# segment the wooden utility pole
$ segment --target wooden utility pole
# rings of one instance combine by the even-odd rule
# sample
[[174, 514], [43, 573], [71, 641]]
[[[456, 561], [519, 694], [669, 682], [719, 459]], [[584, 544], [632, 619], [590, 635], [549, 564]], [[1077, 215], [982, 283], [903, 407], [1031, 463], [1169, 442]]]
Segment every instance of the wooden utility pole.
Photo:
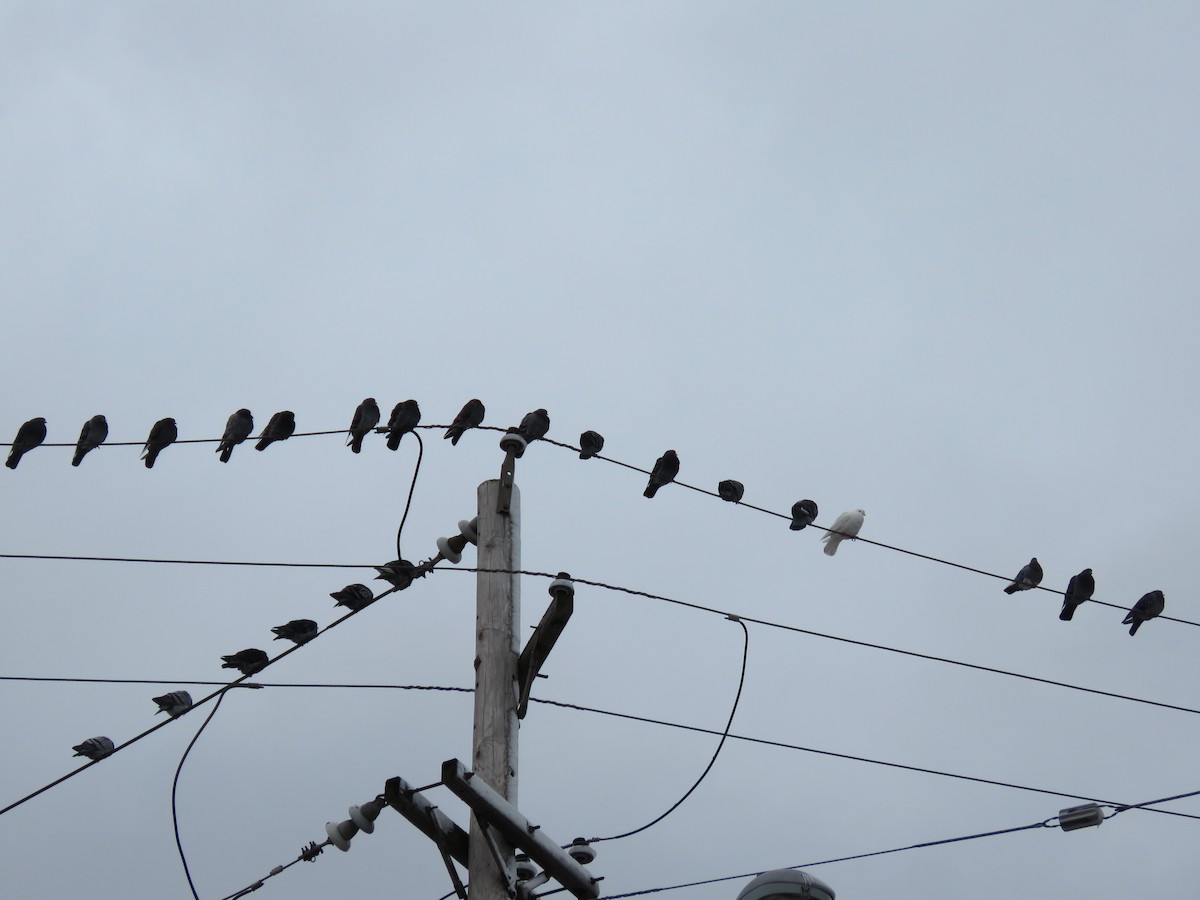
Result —
[[[519, 650], [520, 606], [519, 579], [513, 572], [520, 568], [519, 516], [520, 508], [519, 489], [513, 484], [494, 480], [481, 483], [478, 489], [478, 560], [474, 713], [472, 764], [474, 773], [511, 804], [517, 804], [518, 698], [516, 673]], [[514, 882], [514, 847], [494, 829], [485, 834], [473, 813], [469, 833], [469, 893], [471, 900], [510, 900], [508, 886]], [[499, 512], [503, 493], [509, 502], [507, 512]]]

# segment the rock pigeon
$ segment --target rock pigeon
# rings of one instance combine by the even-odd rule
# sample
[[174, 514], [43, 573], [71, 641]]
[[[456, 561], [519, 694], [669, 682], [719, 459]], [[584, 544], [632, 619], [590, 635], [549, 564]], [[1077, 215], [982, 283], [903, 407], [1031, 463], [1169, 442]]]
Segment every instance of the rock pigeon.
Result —
[[347, 444], [356, 455], [361, 452], [362, 442], [367, 434], [379, 423], [381, 412], [375, 399], [368, 397], [361, 402], [355, 410], [349, 430]]
[[21, 458], [24, 454], [40, 445], [46, 439], [47, 431], [45, 418], [38, 417], [29, 420], [21, 425], [14, 440], [5, 465], [11, 469], [16, 469]]
[[718, 493], [720, 498], [728, 502], [739, 502], [742, 498], [744, 494], [744, 486], [741, 482], [734, 480], [722, 480], [718, 486]]
[[1030, 590], [1040, 584], [1043, 577], [1043, 570], [1035, 556], [1021, 569], [1012, 583], [1004, 588], [1004, 592], [1010, 595], [1018, 591]]
[[818, 514], [818, 505], [810, 499], [804, 499], [793, 504], [791, 510], [792, 520], [789, 525], [790, 530], [798, 531], [803, 529], [814, 521]]
[[336, 600], [335, 606], [343, 606], [353, 611], [357, 611], [364, 608], [374, 600], [374, 595], [368, 587], [358, 582], [347, 586], [329, 595]]
[[477, 427], [482, 423], [485, 413], [485, 408], [482, 402], [476, 398], [467, 402], [455, 418], [444, 435], [444, 439], [447, 438], [451, 439], [452, 445], [456, 445], [458, 441], [466, 430]]
[[232, 668], [237, 669], [245, 675], [251, 675], [263, 669], [269, 661], [268, 654], [260, 649], [249, 648], [230, 655], [222, 656], [223, 663], [222, 668]]
[[673, 481], [678, 474], [680, 466], [679, 458], [674, 450], [670, 448], [656, 462], [651, 472], [647, 486], [644, 491], [644, 497], [653, 498], [659, 488]]
[[1134, 635], [1142, 623], [1160, 615], [1165, 609], [1165, 596], [1161, 590], [1154, 590], [1143, 595], [1123, 619], [1122, 624], [1130, 624], [1129, 635]]
[[115, 749], [114, 743], [110, 738], [103, 736], [86, 739], [81, 744], [73, 746], [74, 756], [83, 756], [95, 761], [102, 759], [113, 753]]
[[580, 450], [579, 457], [582, 461], [588, 459], [600, 453], [604, 446], [604, 437], [595, 431], [590, 430], [583, 432], [580, 436]]
[[168, 417], [157, 421], [152, 428], [143, 449], [143, 457], [147, 468], [152, 468], [160, 452], [178, 439], [178, 429], [175, 419]]
[[295, 415], [291, 410], [283, 410], [273, 414], [255, 447], [256, 450], [261, 451], [274, 442], [288, 440], [294, 433], [296, 428]]
[[224, 464], [229, 461], [234, 447], [247, 439], [253, 430], [254, 424], [252, 414], [248, 409], [243, 408], [238, 410], [229, 417], [223, 436], [216, 450], [220, 455], [220, 459]]
[[389, 419], [387, 445], [389, 449], [395, 451], [404, 435], [413, 431], [419, 423], [421, 418], [421, 413], [418, 403], [415, 399], [409, 399], [399, 403], [395, 406]]
[[104, 442], [108, 435], [108, 424], [104, 415], [95, 415], [83, 425], [72, 462], [72, 466], [79, 466], [82, 460], [87, 453]]
[[410, 585], [415, 576], [415, 566], [410, 562], [403, 559], [398, 559], [381, 566], [375, 567], [379, 573], [376, 580], [385, 580], [398, 590], [404, 590]]
[[843, 512], [837, 517], [830, 529], [822, 538], [825, 543], [824, 554], [834, 556], [840, 543], [844, 539], [855, 539], [865, 520], [865, 511], [860, 509]]
[[1073, 618], [1076, 609], [1083, 603], [1090, 599], [1095, 589], [1095, 584], [1092, 569], [1088, 568], [1070, 578], [1065, 594], [1063, 605], [1059, 616], [1060, 620], [1069, 621]]
[[181, 690], [172, 692], [153, 698], [154, 702], [159, 706], [158, 712], [167, 712], [171, 718], [177, 718], [192, 708], [193, 701], [189, 692]]
[[273, 640], [286, 639], [298, 645], [306, 643], [318, 634], [318, 625], [314, 620], [306, 619], [296, 619], [283, 625], [272, 627], [272, 631], [276, 636]]
[[528, 442], [543, 438], [548, 432], [550, 425], [550, 418], [546, 409], [538, 408], [523, 417], [518, 430], [522, 437]]

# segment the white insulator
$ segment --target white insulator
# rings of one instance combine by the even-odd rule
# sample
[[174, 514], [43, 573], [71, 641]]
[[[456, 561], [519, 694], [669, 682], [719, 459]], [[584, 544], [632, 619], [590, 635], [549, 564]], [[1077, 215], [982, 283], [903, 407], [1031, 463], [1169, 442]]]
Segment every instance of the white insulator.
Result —
[[339, 823], [327, 822], [325, 827], [327, 835], [331, 843], [341, 851], [346, 852], [350, 849], [350, 840], [359, 830], [358, 826], [351, 821], [347, 820]]
[[439, 552], [445, 560], [453, 564], [458, 564], [462, 559], [462, 553], [454, 550], [450, 545], [450, 539], [445, 537], [439, 537], [436, 542]]
[[460, 533], [472, 544], [478, 544], [478, 535], [477, 531], [478, 523], [478, 516], [470, 520], [459, 520], [458, 525]]

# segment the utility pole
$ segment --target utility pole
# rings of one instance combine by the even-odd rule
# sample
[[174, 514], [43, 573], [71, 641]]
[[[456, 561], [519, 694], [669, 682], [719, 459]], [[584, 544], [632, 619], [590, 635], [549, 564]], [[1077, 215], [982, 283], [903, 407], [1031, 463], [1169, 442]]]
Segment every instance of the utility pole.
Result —
[[[478, 489], [478, 560], [474, 713], [472, 760], [474, 774], [515, 807], [517, 802], [518, 700], [516, 677], [519, 648], [520, 608], [519, 577], [513, 573], [520, 568], [520, 494], [512, 479], [511, 455], [501, 479], [482, 482]], [[469, 834], [469, 891], [471, 900], [509, 900], [515, 876], [515, 855], [512, 845], [494, 829], [483, 827], [472, 813]]]

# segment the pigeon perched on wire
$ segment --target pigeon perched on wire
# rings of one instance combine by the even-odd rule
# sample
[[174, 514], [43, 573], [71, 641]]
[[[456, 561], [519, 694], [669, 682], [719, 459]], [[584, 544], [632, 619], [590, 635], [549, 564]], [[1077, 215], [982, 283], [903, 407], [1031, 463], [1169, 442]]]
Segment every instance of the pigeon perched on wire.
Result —
[[387, 427], [388, 434], [387, 445], [389, 449], [395, 451], [398, 447], [404, 435], [413, 431], [419, 423], [421, 418], [421, 413], [418, 402], [414, 399], [408, 399], [397, 404], [393, 409]]
[[528, 443], [546, 436], [550, 426], [550, 418], [545, 408], [539, 408], [523, 416], [518, 431]]
[[43, 443], [47, 434], [46, 419], [41, 417], [28, 420], [21, 425], [11, 447], [6, 463], [7, 467], [15, 470], [23, 455]]
[[485, 415], [485, 407], [479, 399], [471, 399], [465, 404], [446, 431], [443, 437], [451, 439], [452, 446], [456, 444], [466, 430], [477, 427], [482, 423]]
[[1165, 608], [1165, 596], [1161, 590], [1154, 590], [1143, 595], [1129, 611], [1121, 623], [1130, 625], [1129, 634], [1134, 635], [1143, 623], [1161, 614]]
[[1004, 588], [1004, 592], [1010, 595], [1019, 591], [1029, 590], [1039, 585], [1043, 577], [1043, 569], [1035, 556], [1020, 570], [1012, 583]]
[[87, 739], [78, 745], [73, 746], [74, 756], [84, 756], [96, 762], [112, 754], [115, 750], [114, 742], [106, 736], [99, 736]]
[[675, 450], [671, 449], [666, 451], [656, 462], [651, 472], [647, 486], [644, 491], [644, 497], [653, 498], [659, 489], [674, 480], [679, 473], [680, 462]]
[[261, 451], [274, 442], [288, 440], [294, 433], [296, 428], [295, 415], [291, 410], [283, 410], [273, 414], [255, 447], [256, 450]]
[[249, 648], [230, 655], [222, 656], [223, 663], [222, 668], [230, 668], [237, 669], [247, 676], [255, 673], [263, 669], [269, 661], [268, 653], [256, 648]]
[[157, 712], [166, 712], [172, 719], [177, 718], [191, 709], [193, 702], [191, 695], [187, 691], [181, 690], [172, 692], [152, 698], [159, 708]]
[[741, 482], [734, 480], [722, 480], [718, 486], [718, 493], [720, 498], [728, 502], [738, 503], [744, 495], [744, 486]]
[[796, 531], [803, 529], [814, 521], [819, 512], [817, 504], [812, 499], [804, 499], [793, 504], [791, 511], [792, 518], [788, 529]]
[[371, 590], [366, 585], [355, 583], [346, 586], [338, 591], [333, 592], [329, 595], [336, 601], [335, 606], [343, 606], [354, 612], [364, 608], [374, 600], [374, 596]]
[[354, 412], [348, 434], [347, 445], [351, 447], [352, 452], [357, 454], [361, 452], [362, 442], [367, 434], [378, 424], [381, 414], [379, 407], [375, 399], [368, 397], [361, 402]]
[[579, 459], [584, 460], [589, 459], [601, 452], [605, 442], [603, 436], [597, 432], [592, 430], [584, 431], [580, 436], [580, 446]]
[[160, 452], [178, 439], [177, 423], [174, 418], [167, 417], [159, 420], [153, 425], [143, 449], [143, 456], [146, 468], [152, 468]]
[[1095, 588], [1094, 576], [1091, 568], [1087, 568], [1070, 579], [1065, 593], [1063, 605], [1059, 615], [1060, 620], [1070, 621], [1078, 607], [1091, 598]]
[[841, 541], [845, 539], [855, 540], [865, 520], [865, 510], [859, 509], [843, 512], [837, 517], [830, 528], [822, 538], [826, 545], [823, 552], [831, 556], [835, 555]]
[[398, 559], [381, 566], [375, 567], [379, 574], [376, 580], [385, 580], [398, 590], [405, 590], [416, 576], [416, 567], [409, 561], [402, 559]]
[[253, 417], [249, 409], [243, 408], [238, 410], [229, 417], [223, 436], [216, 450], [220, 455], [220, 460], [224, 463], [228, 462], [235, 446], [246, 440], [254, 429]]
[[306, 643], [315, 637], [318, 632], [318, 624], [314, 620], [306, 619], [299, 619], [290, 621], [283, 625], [272, 627], [271, 631], [277, 636], [273, 640], [286, 639], [298, 645]]
[[83, 424], [71, 465], [78, 467], [86, 454], [104, 442], [108, 435], [108, 424], [104, 415], [96, 415]]

